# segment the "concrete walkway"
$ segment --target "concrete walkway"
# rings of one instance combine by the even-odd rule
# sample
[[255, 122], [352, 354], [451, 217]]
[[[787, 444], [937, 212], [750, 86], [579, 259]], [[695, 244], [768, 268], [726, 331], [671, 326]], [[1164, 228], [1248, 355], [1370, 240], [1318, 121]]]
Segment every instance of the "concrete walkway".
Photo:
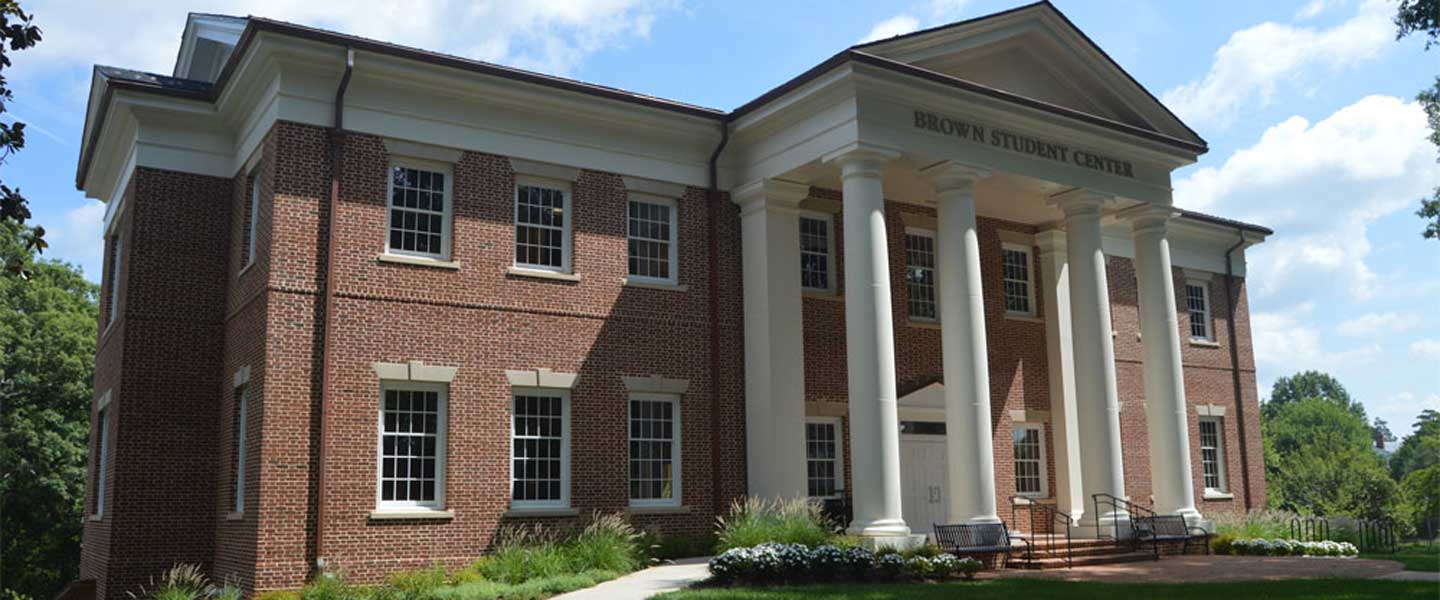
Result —
[[593, 587], [557, 596], [556, 599], [571, 600], [643, 600], [657, 594], [677, 590], [709, 578], [708, 565], [709, 556], [679, 560], [673, 563], [649, 568]]

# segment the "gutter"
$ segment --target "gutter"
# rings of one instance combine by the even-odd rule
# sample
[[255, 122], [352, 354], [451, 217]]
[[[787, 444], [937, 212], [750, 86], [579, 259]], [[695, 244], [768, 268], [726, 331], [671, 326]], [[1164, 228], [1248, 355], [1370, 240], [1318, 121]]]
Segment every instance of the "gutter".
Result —
[[321, 335], [321, 374], [318, 405], [318, 439], [315, 499], [316, 505], [316, 520], [313, 564], [317, 569], [324, 568], [324, 548], [326, 523], [325, 496], [327, 432], [327, 399], [333, 388], [332, 378], [334, 346], [335, 303], [336, 259], [335, 228], [339, 204], [340, 180], [344, 158], [344, 100], [353, 71], [355, 50], [347, 45], [344, 70], [335, 95], [333, 112], [334, 120], [329, 138], [330, 188], [325, 226], [326, 248], [325, 277], [323, 296], [323, 327]]
[[708, 276], [710, 331], [709, 359], [711, 430], [711, 441], [712, 510], [716, 517], [721, 516], [724, 506], [718, 487], [719, 477], [721, 429], [720, 404], [720, 358], [719, 279], [718, 271], [719, 265], [719, 205], [722, 201], [718, 185], [718, 160], [729, 139], [729, 124], [722, 121], [720, 127], [721, 138], [710, 157], [708, 165], [709, 173], [707, 196], [707, 216], [709, 228], [707, 243], [707, 252], [709, 256]]
[[1237, 408], [1236, 419], [1241, 452], [1239, 454], [1242, 470], [1242, 494], [1247, 512], [1252, 508], [1252, 495], [1250, 482], [1249, 459], [1245, 408], [1243, 404], [1242, 387], [1238, 351], [1238, 344], [1235, 324], [1238, 300], [1233, 289], [1233, 252], [1245, 245], [1245, 228], [1237, 226], [1236, 231], [1240, 239], [1225, 251], [1226, 272], [1225, 277], [1225, 289], [1229, 312], [1227, 323], [1228, 343], [1232, 374], [1233, 392]]

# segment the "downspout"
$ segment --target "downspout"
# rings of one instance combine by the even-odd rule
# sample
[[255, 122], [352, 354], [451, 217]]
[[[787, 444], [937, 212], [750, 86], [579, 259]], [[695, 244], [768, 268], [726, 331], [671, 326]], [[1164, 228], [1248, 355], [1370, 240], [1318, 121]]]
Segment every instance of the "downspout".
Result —
[[1245, 244], [1244, 229], [1236, 228], [1240, 238], [1236, 243], [1226, 250], [1225, 257], [1226, 268], [1225, 285], [1229, 314], [1227, 321], [1227, 327], [1234, 396], [1237, 408], [1236, 417], [1240, 449], [1239, 455], [1242, 469], [1242, 492], [1246, 510], [1250, 511], [1252, 498], [1248, 464], [1249, 460], [1245, 408], [1243, 404], [1242, 387], [1238, 351], [1238, 344], [1235, 324], [1238, 300], [1233, 291], [1233, 253]]
[[347, 46], [344, 70], [335, 95], [333, 111], [333, 125], [329, 135], [330, 186], [327, 215], [325, 220], [326, 244], [325, 281], [323, 291], [323, 325], [321, 341], [321, 373], [318, 406], [319, 445], [317, 451], [315, 553], [314, 566], [318, 569], [325, 568], [324, 547], [326, 524], [325, 498], [327, 432], [326, 401], [332, 389], [333, 340], [332, 335], [335, 319], [336, 243], [335, 227], [337, 211], [339, 207], [340, 181], [344, 156], [344, 100], [353, 70], [355, 54], [353, 47]]
[[707, 197], [707, 216], [709, 228], [707, 244], [709, 259], [708, 275], [710, 332], [709, 365], [711, 392], [710, 396], [711, 430], [712, 509], [717, 518], [725, 508], [719, 489], [720, 444], [721, 440], [720, 396], [721, 392], [720, 371], [720, 343], [719, 294], [718, 221], [721, 196], [718, 186], [718, 158], [728, 142], [728, 122], [720, 120], [721, 137], [708, 162], [709, 175]]

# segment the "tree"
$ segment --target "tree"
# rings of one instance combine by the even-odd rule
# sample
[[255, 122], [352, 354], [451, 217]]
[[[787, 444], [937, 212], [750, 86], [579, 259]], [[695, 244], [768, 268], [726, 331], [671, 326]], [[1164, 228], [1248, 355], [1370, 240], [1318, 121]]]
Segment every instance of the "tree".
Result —
[[1269, 417], [1285, 405], [1307, 398], [1317, 398], [1331, 402], [1355, 414], [1364, 422], [1365, 412], [1363, 405], [1353, 400], [1346, 389], [1338, 381], [1328, 374], [1316, 371], [1307, 371], [1291, 376], [1280, 377], [1273, 383], [1271, 396], [1262, 408], [1265, 415]]
[[1348, 515], [1370, 518], [1395, 514], [1399, 507], [1399, 487], [1386, 470], [1380, 457], [1371, 450], [1372, 431], [1366, 421], [1348, 406], [1326, 398], [1312, 396], [1279, 404], [1262, 421], [1262, 435], [1265, 446], [1268, 495], [1271, 508], [1325, 515]]
[[[1425, 43], [1425, 52], [1435, 45], [1440, 45], [1440, 0], [1401, 0], [1394, 21], [1397, 27], [1397, 40], [1413, 33], [1420, 33], [1428, 37]], [[1433, 87], [1420, 92], [1416, 98], [1426, 112], [1431, 132], [1430, 139], [1440, 151], [1440, 77], [1437, 77]], [[1436, 187], [1431, 198], [1421, 198], [1421, 208], [1415, 213], [1427, 222], [1422, 237], [1440, 239], [1440, 187]]]
[[1428, 467], [1440, 465], [1440, 412], [1428, 408], [1418, 416], [1412, 433], [1404, 439], [1390, 460], [1391, 474], [1397, 480], [1403, 481], [1411, 473]]
[[31, 264], [30, 278], [0, 277], [0, 515], [0, 598], [50, 598], [78, 575], [86, 472], [87, 446], [98, 310], [96, 286], [86, 281], [78, 269], [60, 261], [36, 261], [20, 225], [0, 222], [0, 259]]
[[[16, 52], [32, 47], [41, 40], [41, 30], [33, 25], [31, 15], [24, 13], [17, 0], [0, 0], [0, 116], [6, 112], [8, 103], [13, 97], [5, 78], [4, 70], [11, 66], [11, 57], [5, 52]], [[28, 254], [42, 252], [46, 246], [43, 227], [24, 227], [31, 216], [26, 199], [18, 189], [0, 183], [0, 224], [15, 225]], [[17, 121], [8, 124], [0, 121], [0, 168], [9, 156], [23, 148], [25, 141], [25, 123]], [[29, 274], [26, 263], [18, 262], [18, 257], [7, 258], [3, 264], [4, 272], [28, 278]]]

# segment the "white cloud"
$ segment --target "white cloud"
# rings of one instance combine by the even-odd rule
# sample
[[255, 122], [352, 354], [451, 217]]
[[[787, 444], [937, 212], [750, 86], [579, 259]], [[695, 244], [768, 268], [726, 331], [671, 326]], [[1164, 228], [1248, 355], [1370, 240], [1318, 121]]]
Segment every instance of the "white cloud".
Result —
[[[1203, 78], [1167, 90], [1162, 96], [1164, 103], [1193, 126], [1227, 126], [1238, 113], [1255, 105], [1267, 106], [1281, 84], [1298, 82], [1353, 66], [1374, 58], [1393, 42], [1394, 27], [1391, 21], [1395, 8], [1386, 0], [1365, 0], [1352, 18], [1330, 29], [1307, 28], [1272, 22], [1267, 22], [1235, 32], [1215, 53], [1214, 63]], [[1316, 14], [1325, 7], [1323, 2], [1314, 7]]]
[[1301, 318], [1309, 315], [1313, 310], [1313, 304], [1303, 304], [1278, 311], [1253, 313], [1251, 321], [1254, 347], [1257, 362], [1263, 369], [1274, 372], [1289, 373], [1311, 369], [1320, 370], [1332, 370], [1341, 366], [1351, 366], [1372, 361], [1381, 354], [1379, 346], [1374, 344], [1332, 351], [1331, 346], [1322, 342], [1319, 330], [1303, 322]]
[[1336, 331], [1342, 335], [1355, 336], [1372, 336], [1384, 333], [1394, 333], [1403, 332], [1417, 326], [1420, 322], [1419, 315], [1388, 312], [1386, 313], [1368, 313], [1345, 321], [1336, 327]]
[[1297, 115], [1267, 129], [1255, 144], [1232, 153], [1221, 166], [1202, 168], [1175, 183], [1176, 205], [1265, 224], [1277, 230], [1277, 235], [1247, 254], [1259, 293], [1326, 293], [1340, 285], [1360, 300], [1372, 296], [1377, 276], [1365, 262], [1370, 250], [1366, 227], [1378, 218], [1406, 209], [1440, 182], [1440, 166], [1434, 161], [1434, 148], [1425, 137], [1428, 126], [1420, 105], [1389, 96], [1368, 96], [1313, 124]]
[[[1385, 420], [1393, 434], [1402, 439], [1413, 432], [1413, 425], [1419, 413], [1427, 409], [1440, 411], [1440, 394], [1430, 393], [1422, 397], [1410, 391], [1404, 391], [1392, 395], [1381, 401], [1364, 401], [1368, 414]], [[1394, 450], [1399, 445], [1391, 445], [1389, 449]]]
[[1423, 339], [1412, 342], [1409, 346], [1409, 349], [1412, 354], [1420, 358], [1435, 361], [1440, 361], [1440, 339]]
[[920, 24], [918, 19], [908, 14], [900, 14], [876, 23], [865, 37], [861, 39], [859, 43], [864, 43], [881, 40], [919, 30]]
[[1312, 19], [1342, 3], [1335, 0], [1310, 0], [1296, 13], [1295, 18], [1298, 20]]
[[40, 74], [47, 67], [101, 63], [168, 74], [172, 68], [186, 15], [189, 11], [261, 16], [326, 28], [357, 35], [562, 75], [573, 72], [591, 55], [603, 49], [647, 37], [658, 15], [679, 5], [677, 0], [500, 0], [415, 2], [407, 0], [378, 0], [357, 5], [309, 0], [224, 0], [129, 2], [96, 2], [92, 0], [43, 0], [27, 4], [46, 34], [44, 42], [26, 53], [26, 60], [19, 65]]
[[924, 22], [924, 26], [937, 26], [957, 19], [967, 6], [969, 0], [930, 0], [922, 4], [913, 6], [905, 12], [893, 16], [876, 23], [871, 29], [858, 43], [867, 43], [913, 32], [922, 28], [922, 20], [914, 15], [918, 13], [925, 14], [928, 19]]
[[100, 266], [103, 258], [103, 246], [102, 223], [105, 211], [105, 204], [94, 200], [85, 200], [82, 205], [69, 211], [60, 223], [45, 223], [47, 229], [46, 240], [50, 247], [42, 256], [46, 258], [61, 258], [82, 267], [87, 279], [98, 282], [101, 276]]

